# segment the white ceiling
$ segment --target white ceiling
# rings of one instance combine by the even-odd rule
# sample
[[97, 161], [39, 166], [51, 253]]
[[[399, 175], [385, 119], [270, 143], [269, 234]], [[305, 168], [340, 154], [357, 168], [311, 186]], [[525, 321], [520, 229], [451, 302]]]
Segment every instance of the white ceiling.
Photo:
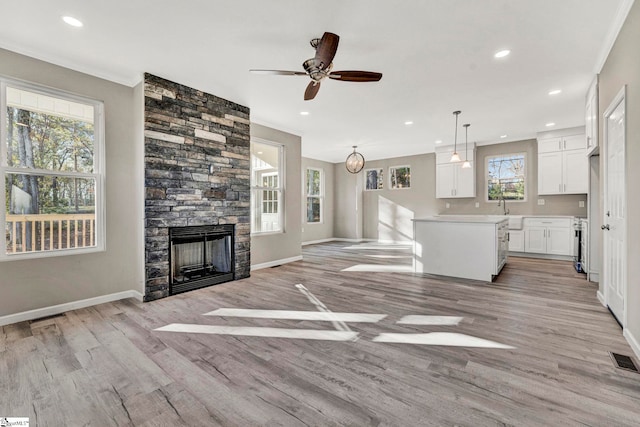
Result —
[[[0, 27], [0, 47], [129, 85], [137, 84], [146, 71], [250, 107], [252, 121], [303, 136], [302, 156], [341, 163], [356, 145], [368, 160], [431, 152], [437, 139], [453, 144], [454, 110], [462, 110], [459, 124], [470, 123], [469, 140], [484, 144], [533, 138], [539, 131], [584, 125], [584, 97], [587, 87], [600, 67], [633, 0], [268, 0], [120, 0], [98, 1], [74, 0], [0, 0], [3, 21]], [[308, 41], [328, 30], [341, 36], [333, 69], [383, 72], [380, 83], [324, 81], [316, 100], [302, 101], [308, 78], [249, 74], [251, 68], [302, 70], [302, 62], [315, 54]], [[71, 28], [60, 20], [61, 15], [71, 15], [84, 22], [84, 28]], [[507, 58], [495, 59], [492, 55], [503, 48], [513, 51]], [[561, 88], [561, 95], [548, 96], [549, 90]], [[556, 122], [553, 128], [544, 127], [547, 122]]]

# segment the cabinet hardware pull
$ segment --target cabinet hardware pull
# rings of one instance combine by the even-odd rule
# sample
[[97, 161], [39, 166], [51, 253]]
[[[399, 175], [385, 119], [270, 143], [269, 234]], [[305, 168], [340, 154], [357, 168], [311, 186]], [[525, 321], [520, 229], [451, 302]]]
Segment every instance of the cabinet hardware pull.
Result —
[[604, 225], [602, 225], [601, 228], [603, 230], [610, 230], [610, 225], [608, 224]]

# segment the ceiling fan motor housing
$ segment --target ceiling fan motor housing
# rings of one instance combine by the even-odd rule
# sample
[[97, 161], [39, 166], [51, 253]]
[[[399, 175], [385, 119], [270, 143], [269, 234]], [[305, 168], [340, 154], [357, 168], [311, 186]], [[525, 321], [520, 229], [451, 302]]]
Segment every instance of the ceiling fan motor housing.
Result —
[[303, 63], [303, 67], [307, 73], [308, 73], [312, 80], [319, 81], [326, 77], [332, 68], [332, 64], [331, 64], [323, 69], [322, 66], [323, 64], [315, 58], [310, 58]]

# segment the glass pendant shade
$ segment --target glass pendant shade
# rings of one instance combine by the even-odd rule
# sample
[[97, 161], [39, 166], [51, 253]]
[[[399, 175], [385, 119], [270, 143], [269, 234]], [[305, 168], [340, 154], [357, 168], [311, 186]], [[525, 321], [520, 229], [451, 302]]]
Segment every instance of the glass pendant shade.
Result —
[[462, 160], [457, 152], [457, 131], [458, 117], [461, 112], [462, 111], [454, 111], [453, 113], [455, 116], [455, 122], [454, 143], [454, 151], [451, 157], [450, 162], [459, 162]]
[[464, 124], [465, 130], [465, 160], [462, 166], [462, 168], [471, 168], [471, 164], [468, 159], [468, 128], [471, 124]]
[[353, 146], [353, 152], [347, 158], [345, 164], [347, 171], [353, 174], [356, 174], [362, 170], [364, 166], [365, 162], [364, 156], [356, 151], [357, 146]]

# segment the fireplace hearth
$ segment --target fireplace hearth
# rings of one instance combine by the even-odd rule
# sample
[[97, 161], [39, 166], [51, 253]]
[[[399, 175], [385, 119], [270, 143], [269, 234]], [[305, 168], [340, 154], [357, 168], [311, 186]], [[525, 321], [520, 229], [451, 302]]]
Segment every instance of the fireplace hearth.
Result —
[[172, 295], [221, 283], [235, 280], [234, 267], [234, 225], [218, 225], [216, 226], [201, 226], [177, 227], [169, 229], [170, 247], [170, 281], [169, 294]]

